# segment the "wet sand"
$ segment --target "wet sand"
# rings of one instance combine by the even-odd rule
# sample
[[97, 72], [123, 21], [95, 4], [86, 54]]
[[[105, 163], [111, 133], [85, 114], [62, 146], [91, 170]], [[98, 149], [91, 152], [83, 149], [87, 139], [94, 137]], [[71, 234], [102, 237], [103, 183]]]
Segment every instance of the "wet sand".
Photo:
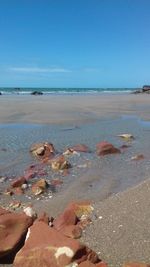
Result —
[[96, 119], [100, 117], [106, 117], [113, 118], [122, 115], [135, 115], [148, 120], [150, 119], [150, 103], [149, 96], [145, 95], [135, 95], [131, 94], [125, 95], [100, 95], [85, 95], [59, 96], [61, 95], [55, 96], [45, 96], [47, 95], [39, 96], [0, 96], [0, 123], [11, 123], [15, 122], [24, 123], [49, 123], [60, 124], [68, 122], [81, 123], [89, 121]]
[[[105, 180], [103, 178], [103, 190], [94, 195], [89, 185], [96, 183], [99, 175], [95, 172], [88, 176], [83, 175], [80, 180], [73, 182], [65, 193], [64, 192], [59, 194], [47, 202], [41, 201], [38, 203], [33, 201], [34, 206], [37, 211], [46, 210], [50, 215], [55, 216], [63, 210], [69, 201], [77, 199], [91, 199], [94, 203], [94, 210], [95, 218], [92, 225], [87, 228], [83, 237], [83, 241], [87, 243], [90, 247], [99, 252], [102, 259], [109, 263], [109, 267], [120, 267], [124, 261], [135, 261], [150, 262], [150, 231], [149, 233], [150, 217], [149, 209], [150, 201], [149, 195], [150, 191], [150, 181], [148, 180], [141, 184], [122, 193], [116, 195], [110, 196], [109, 192], [116, 186], [115, 181], [111, 181], [105, 184]], [[150, 100], [148, 96], [142, 95], [115, 95], [109, 96], [105, 95], [93, 96], [81, 96], [17, 96], [13, 97], [5, 96], [0, 97], [0, 123], [22, 123], [63, 124], [70, 123], [74, 125], [81, 125], [85, 123], [91, 122], [101, 118], [108, 119], [113, 119], [123, 115], [130, 115], [137, 116], [143, 119], [150, 120]], [[103, 219], [97, 219], [100, 215]], [[150, 177], [144, 177], [145, 179]]]

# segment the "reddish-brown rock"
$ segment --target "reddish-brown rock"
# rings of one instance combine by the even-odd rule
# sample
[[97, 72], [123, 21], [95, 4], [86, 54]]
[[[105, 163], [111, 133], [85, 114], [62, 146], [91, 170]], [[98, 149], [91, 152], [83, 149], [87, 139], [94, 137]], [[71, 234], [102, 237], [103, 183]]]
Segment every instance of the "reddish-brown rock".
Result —
[[58, 170], [62, 170], [70, 168], [70, 164], [65, 158], [63, 155], [59, 155], [61, 156], [58, 156], [51, 160], [50, 162], [52, 169], [58, 171]]
[[96, 151], [98, 156], [104, 156], [109, 154], [120, 153], [122, 152], [117, 148], [112, 145], [112, 144], [105, 141], [101, 142], [96, 145]]
[[10, 213], [6, 213], [0, 216], [0, 257], [4, 256], [15, 250], [17, 246], [20, 242], [25, 236], [25, 232], [26, 233], [29, 226], [31, 226], [31, 225], [33, 221], [30, 217], [25, 215], [24, 213], [20, 214]]
[[80, 262], [79, 267], [93, 267], [97, 266], [89, 261], [85, 261], [81, 263]]
[[22, 184], [26, 183], [26, 180], [24, 176], [22, 176], [16, 179], [17, 180], [12, 181], [11, 185], [14, 189], [16, 187], [21, 187]]
[[100, 262], [100, 259], [99, 259], [97, 254], [89, 248], [85, 246], [84, 251], [84, 253], [82, 250], [82, 254], [81, 252], [79, 259], [78, 259], [75, 261], [79, 264], [85, 261], [90, 261], [90, 262], [95, 264]]
[[78, 224], [78, 227], [79, 225], [81, 229], [85, 229], [88, 225], [92, 223], [92, 221], [90, 217], [87, 216], [89, 215], [85, 216], [85, 219], [84, 217], [82, 218], [81, 219], [77, 224]]
[[81, 237], [82, 235], [82, 230], [80, 226], [76, 225], [66, 225], [68, 226], [64, 226], [62, 230], [60, 230], [61, 233], [66, 236], [72, 238], [77, 239]]
[[32, 170], [26, 170], [24, 176], [26, 181], [27, 181], [33, 178], [37, 175], [37, 172], [31, 169]]
[[55, 229], [59, 230], [58, 231], [63, 229], [65, 227], [69, 225], [75, 225], [77, 222], [77, 217], [73, 209], [69, 208], [66, 208], [68, 209], [64, 209], [66, 210], [56, 218], [53, 223]]
[[86, 216], [90, 214], [93, 210], [93, 208], [90, 201], [75, 201], [77, 202], [73, 202], [68, 205], [67, 209], [69, 210], [69, 209], [74, 211], [78, 219], [82, 219], [81, 218], [83, 215]]
[[72, 147], [70, 148], [74, 151], [79, 152], [89, 152], [90, 151], [88, 147], [84, 144], [77, 144]]
[[0, 216], [6, 214], [10, 213], [11, 212], [1, 207], [0, 208]]
[[45, 164], [41, 163], [40, 164], [32, 165], [27, 168], [24, 172], [24, 176], [27, 181], [30, 179], [31, 179], [37, 176], [37, 177], [40, 176], [46, 175], [47, 173], [44, 168], [45, 168]]
[[82, 258], [88, 259], [88, 261], [90, 257], [95, 262], [99, 262], [98, 257], [95, 256], [91, 257], [93, 252], [89, 249], [87, 249], [84, 245], [80, 244], [77, 240], [65, 237], [65, 236], [55, 230], [55, 229], [48, 226], [43, 222], [35, 222], [33, 226], [30, 227], [30, 230], [24, 246], [17, 254], [14, 261], [14, 267], [42, 267], [65, 267], [71, 265], [71, 263], [78, 263], [82, 262]]
[[95, 263], [95, 267], [109, 267], [107, 266], [109, 265], [104, 262], [100, 262], [96, 264]]
[[46, 142], [41, 143], [33, 144], [30, 149], [30, 152], [39, 159], [49, 158], [49, 159], [53, 157], [55, 152], [55, 150], [53, 144]]
[[49, 216], [45, 213], [47, 212], [43, 212], [39, 217], [38, 215], [38, 219], [36, 220], [41, 221], [47, 224], [48, 225], [50, 221]]
[[38, 195], [45, 192], [48, 185], [45, 179], [40, 179], [40, 180], [33, 184], [32, 187], [32, 192], [34, 195]]

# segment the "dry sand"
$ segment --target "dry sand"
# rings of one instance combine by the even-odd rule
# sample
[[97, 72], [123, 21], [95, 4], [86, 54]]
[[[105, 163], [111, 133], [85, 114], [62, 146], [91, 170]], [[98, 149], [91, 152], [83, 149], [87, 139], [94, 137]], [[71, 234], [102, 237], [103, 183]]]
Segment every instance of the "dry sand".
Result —
[[92, 247], [95, 251], [99, 253], [100, 257], [108, 263], [110, 267], [120, 267], [126, 262], [137, 262], [150, 263], [150, 179], [141, 184], [122, 193], [119, 193], [107, 199], [102, 202], [96, 203], [94, 207], [97, 219], [94, 220], [93, 224], [88, 227], [85, 232], [83, 238], [84, 242]]
[[[108, 263], [110, 267], [121, 267], [123, 262], [130, 261], [135, 261], [150, 262], [150, 181], [148, 180], [140, 185], [118, 194], [111, 197], [104, 195], [105, 200], [100, 200], [95, 202], [95, 207], [94, 211], [95, 215], [93, 223], [85, 232], [82, 240], [95, 250], [100, 253], [100, 257]], [[148, 95], [116, 95], [108, 96], [104, 95], [86, 96], [13, 96], [0, 96], [0, 123], [71, 123], [78, 124], [83, 123], [103, 117], [112, 118], [123, 115], [136, 115], [148, 120], [150, 119], [150, 100]], [[65, 206], [68, 202], [76, 197], [76, 185], [72, 185], [71, 191], [69, 191], [64, 195], [59, 196], [55, 203], [55, 199], [51, 201], [44, 206], [50, 215], [54, 215], [62, 211]], [[86, 198], [92, 197], [81, 190], [81, 194], [79, 198]], [[83, 183], [86, 183], [85, 178]]]

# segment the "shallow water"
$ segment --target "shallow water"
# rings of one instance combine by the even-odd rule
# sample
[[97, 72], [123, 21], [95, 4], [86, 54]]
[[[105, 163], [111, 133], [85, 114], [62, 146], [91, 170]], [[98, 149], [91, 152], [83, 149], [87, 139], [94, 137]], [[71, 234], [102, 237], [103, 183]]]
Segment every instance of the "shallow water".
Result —
[[[32, 163], [36, 163], [29, 152], [30, 145], [36, 142], [47, 141], [54, 144], [56, 150], [61, 154], [66, 148], [78, 143], [83, 143], [89, 146], [91, 153], [81, 153], [80, 156], [73, 156], [69, 158], [72, 167], [68, 176], [62, 178], [61, 174], [54, 173], [48, 168], [48, 179], [57, 178], [58, 177], [63, 179], [64, 183], [60, 190], [65, 190], [73, 184], [78, 184], [82, 183], [82, 194], [90, 196], [101, 194], [102, 196], [106, 190], [106, 196], [123, 190], [131, 186], [135, 185], [149, 177], [150, 169], [150, 137], [149, 133], [150, 127], [150, 122], [142, 120], [136, 117], [130, 116], [124, 116], [118, 119], [110, 120], [108, 119], [98, 120], [92, 123], [80, 125], [53, 125], [19, 124], [0, 124], [0, 176], [5, 176], [14, 177], [23, 174], [24, 169], [28, 167]], [[106, 140], [112, 143], [117, 147], [119, 147], [124, 144], [128, 144], [131, 146], [126, 149], [122, 150], [122, 153], [118, 155], [110, 155], [103, 157], [97, 157], [95, 151], [96, 143]], [[120, 139], [117, 135], [123, 133], [132, 133], [136, 139], [128, 143]], [[144, 154], [144, 160], [136, 161], [131, 161], [131, 157], [137, 154]]]

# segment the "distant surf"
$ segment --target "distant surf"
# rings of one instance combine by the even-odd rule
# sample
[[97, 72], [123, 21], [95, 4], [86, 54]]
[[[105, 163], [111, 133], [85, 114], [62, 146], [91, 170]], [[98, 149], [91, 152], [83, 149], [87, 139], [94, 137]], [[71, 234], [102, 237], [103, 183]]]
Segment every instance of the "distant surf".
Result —
[[41, 88], [29, 88], [17, 87], [19, 88], [11, 87], [0, 87], [0, 91], [2, 95], [12, 95], [10, 94], [17, 95], [29, 95], [35, 91], [37, 92], [41, 92], [45, 95], [68, 95], [85, 94], [108, 94], [106, 93], [112, 94], [125, 93], [129, 93], [133, 92], [136, 88]]

